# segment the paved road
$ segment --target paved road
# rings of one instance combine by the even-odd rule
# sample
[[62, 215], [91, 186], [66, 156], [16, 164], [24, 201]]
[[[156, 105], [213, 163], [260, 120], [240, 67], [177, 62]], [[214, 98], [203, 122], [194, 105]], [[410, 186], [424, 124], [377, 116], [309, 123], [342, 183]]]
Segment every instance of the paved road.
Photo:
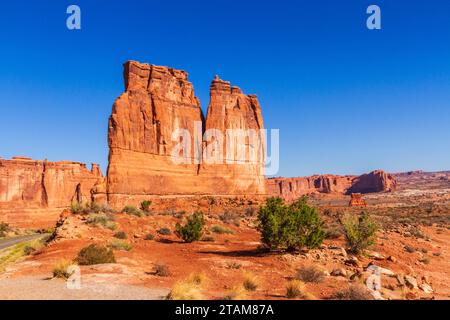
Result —
[[34, 235], [29, 235], [16, 237], [12, 238], [4, 239], [0, 239], [0, 250], [13, 246], [22, 242], [24, 242], [40, 238], [45, 236], [47, 234], [32, 234]]
[[115, 284], [113, 278], [107, 279], [107, 282], [100, 282], [103, 278], [97, 275], [96, 281], [82, 279], [80, 289], [68, 289], [65, 281], [58, 279], [48, 280], [47, 275], [41, 275], [39, 276], [7, 279], [0, 279], [0, 300], [158, 300], [162, 299], [169, 293], [169, 289], [154, 289], [124, 284]]

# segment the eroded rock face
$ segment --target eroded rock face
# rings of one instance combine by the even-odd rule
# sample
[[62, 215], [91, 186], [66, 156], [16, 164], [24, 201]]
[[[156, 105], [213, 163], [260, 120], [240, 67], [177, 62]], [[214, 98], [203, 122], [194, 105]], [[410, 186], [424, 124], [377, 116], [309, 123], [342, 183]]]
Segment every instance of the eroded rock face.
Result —
[[352, 193], [351, 196], [351, 198], [349, 202], [349, 206], [352, 207], [359, 206], [363, 206], [361, 207], [367, 206], [367, 204], [365, 200], [363, 199], [362, 194], [358, 193]]
[[[214, 195], [219, 194], [230, 195], [265, 194], [265, 183], [261, 158], [254, 161], [245, 161], [237, 165], [233, 163], [208, 163], [204, 161], [204, 152], [213, 149], [212, 140], [203, 140], [203, 132], [207, 129], [216, 129], [226, 136], [226, 129], [263, 129], [261, 109], [255, 96], [246, 96], [236, 87], [230, 87], [229, 83], [221, 80], [216, 77], [211, 84], [211, 100], [206, 121], [186, 72], [170, 68], [129, 61], [124, 66], [125, 92], [115, 101], [109, 123], [108, 139], [110, 149], [107, 182], [108, 203], [117, 208], [127, 204], [136, 204], [150, 196], [185, 195]], [[189, 148], [175, 153], [180, 143], [188, 141]], [[173, 159], [180, 155], [186, 160], [180, 164]], [[180, 129], [188, 135], [180, 135]], [[244, 143], [250, 144], [247, 138]]]
[[370, 173], [362, 175], [356, 178], [352, 186], [346, 193], [368, 193], [384, 191], [389, 192], [395, 190], [397, 184], [396, 180], [393, 175], [387, 173], [382, 170], [377, 170]]
[[[99, 166], [93, 163], [91, 171], [87, 169], [85, 164], [66, 161], [58, 162], [40, 161], [22, 157], [14, 157], [10, 160], [0, 160], [0, 220], [13, 223], [35, 225], [39, 225], [39, 221], [54, 221], [62, 208], [70, 207], [72, 202], [90, 202], [92, 198], [92, 190], [95, 185], [104, 180]], [[41, 216], [40, 211], [47, 210], [46, 217]], [[51, 216], [55, 213], [56, 217]]]
[[275, 178], [267, 179], [267, 183], [268, 193], [273, 196], [280, 196], [287, 200], [293, 200], [304, 195], [318, 193], [326, 193], [347, 194], [360, 193], [362, 194], [374, 192], [387, 192], [394, 191], [397, 184], [395, 179], [392, 175], [380, 170], [359, 176], [318, 175], [309, 177], [289, 178]]

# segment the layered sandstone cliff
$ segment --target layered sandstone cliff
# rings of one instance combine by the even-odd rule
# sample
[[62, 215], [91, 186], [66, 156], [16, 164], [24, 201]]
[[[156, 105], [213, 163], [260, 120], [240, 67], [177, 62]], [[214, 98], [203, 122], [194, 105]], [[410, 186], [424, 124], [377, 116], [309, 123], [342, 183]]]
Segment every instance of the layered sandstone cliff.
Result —
[[[253, 129], [258, 130], [263, 128], [261, 109], [256, 97], [244, 95], [238, 87], [231, 87], [229, 83], [215, 77], [211, 86], [211, 99], [206, 120], [186, 72], [169, 68], [130, 61], [124, 64], [125, 91], [114, 104], [109, 123], [108, 140], [110, 149], [107, 182], [108, 202], [116, 208], [126, 204], [135, 203], [152, 196], [189, 195], [232, 195], [265, 194], [265, 184], [262, 157], [252, 160], [247, 158], [228, 161], [228, 155], [214, 148], [214, 139], [203, 139], [203, 133], [208, 129], [215, 129], [225, 137], [228, 129]], [[211, 157], [205, 157], [208, 151], [222, 153], [225, 159], [211, 163]], [[243, 142], [261, 152], [261, 141], [257, 140], [253, 145], [247, 136]], [[180, 149], [180, 144], [187, 147]]]
[[23, 225], [52, 221], [56, 218], [62, 208], [70, 207], [72, 202], [92, 202], [92, 194], [95, 186], [102, 183], [103, 177], [98, 165], [94, 164], [89, 171], [83, 163], [65, 161], [59, 162], [40, 161], [22, 157], [14, 157], [10, 160], [0, 160], [0, 221], [19, 222]]
[[391, 175], [381, 170], [377, 170], [370, 173], [359, 176], [318, 175], [308, 177], [288, 178], [275, 178], [267, 179], [267, 183], [268, 193], [273, 196], [280, 196], [288, 200], [293, 200], [304, 195], [319, 193], [332, 193], [345, 194], [360, 193], [362, 194], [374, 192], [387, 192], [394, 191], [397, 184], [395, 178]]

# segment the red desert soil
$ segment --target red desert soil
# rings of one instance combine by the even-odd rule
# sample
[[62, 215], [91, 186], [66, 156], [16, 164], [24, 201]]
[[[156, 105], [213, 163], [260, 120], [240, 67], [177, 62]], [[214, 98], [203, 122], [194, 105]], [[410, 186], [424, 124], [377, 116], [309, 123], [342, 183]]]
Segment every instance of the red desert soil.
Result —
[[[203, 272], [209, 279], [204, 291], [205, 297], [213, 299], [224, 297], [229, 289], [242, 284], [244, 271], [253, 273], [260, 280], [258, 290], [246, 294], [249, 299], [284, 299], [286, 283], [295, 276], [297, 269], [302, 266], [314, 264], [331, 273], [334, 268], [345, 268], [348, 276], [327, 276], [322, 283], [307, 283], [307, 291], [319, 299], [328, 299], [335, 293], [351, 283], [348, 277], [359, 270], [361, 272], [371, 262], [391, 270], [395, 273], [414, 276], [420, 286], [423, 276], [436, 292], [427, 294], [420, 290], [409, 290], [405, 287], [399, 286], [395, 278], [384, 276], [382, 279], [384, 296], [396, 299], [411, 298], [429, 298], [446, 299], [450, 297], [449, 269], [450, 268], [448, 246], [450, 235], [449, 231], [436, 226], [421, 229], [431, 240], [403, 236], [400, 231], [380, 232], [378, 243], [372, 250], [383, 256], [381, 260], [368, 257], [360, 257], [361, 268], [345, 266], [341, 247], [345, 246], [343, 236], [335, 240], [326, 240], [322, 248], [297, 254], [277, 253], [270, 253], [260, 250], [259, 234], [252, 226], [252, 219], [243, 219], [238, 227], [226, 224], [213, 217], [207, 217], [207, 226], [220, 225], [233, 230], [235, 234], [220, 235], [211, 233], [215, 242], [197, 242], [189, 244], [183, 243], [174, 235], [158, 235], [157, 230], [166, 227], [174, 231], [176, 222], [181, 220], [172, 216], [156, 215], [141, 218], [124, 214], [118, 214], [115, 221], [118, 225], [117, 230], [125, 231], [133, 247], [131, 251], [115, 251], [118, 264], [113, 264], [81, 267], [82, 283], [96, 284], [100, 289], [104, 283], [110, 283], [143, 287], [151, 289], [166, 289], [159, 292], [168, 292], [177, 281], [185, 279], [192, 273]], [[5, 272], [0, 275], [0, 281], [34, 276], [43, 279], [51, 277], [54, 265], [63, 258], [71, 260], [75, 258], [80, 249], [92, 243], [106, 244], [113, 239], [114, 232], [101, 227], [89, 226], [84, 221], [86, 217], [81, 215], [70, 215], [59, 229], [59, 239], [49, 244], [46, 248], [18, 263], [9, 266]], [[168, 266], [171, 274], [167, 277], [153, 275], [155, 264], [163, 264]], [[154, 240], [144, 240], [144, 236], [149, 233], [155, 235]], [[0, 298], [6, 297], [9, 293], [0, 287]], [[413, 253], [407, 253], [405, 246], [414, 247], [417, 251]], [[388, 260], [389, 255], [395, 257], [394, 262]], [[425, 257], [427, 262], [418, 262]], [[138, 293], [135, 298], [143, 298]], [[156, 297], [149, 294], [149, 298]]]

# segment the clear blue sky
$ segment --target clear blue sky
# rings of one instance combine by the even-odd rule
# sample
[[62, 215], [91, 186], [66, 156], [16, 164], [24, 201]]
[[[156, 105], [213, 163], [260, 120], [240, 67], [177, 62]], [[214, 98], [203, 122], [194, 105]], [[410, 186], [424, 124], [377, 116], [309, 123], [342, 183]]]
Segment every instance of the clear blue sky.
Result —
[[[123, 91], [122, 62], [131, 59], [188, 70], [203, 109], [207, 107], [209, 96], [209, 85], [215, 73], [239, 86], [247, 93], [256, 93], [261, 101], [266, 128], [280, 128], [281, 176], [298, 176], [319, 173], [356, 174], [380, 168], [395, 172], [416, 169], [435, 170], [450, 169], [450, 1], [317, 0], [313, 1], [160, 1], [126, 0], [18, 1], [1, 2], [0, 11], [0, 156], [26, 155], [39, 159], [99, 162], [105, 171], [107, 164], [107, 123], [113, 102]], [[69, 31], [66, 27], [66, 7], [71, 4], [80, 5], [82, 12], [82, 31]], [[366, 27], [366, 7], [371, 4], [380, 5], [382, 12], [382, 31], [369, 31]]]

